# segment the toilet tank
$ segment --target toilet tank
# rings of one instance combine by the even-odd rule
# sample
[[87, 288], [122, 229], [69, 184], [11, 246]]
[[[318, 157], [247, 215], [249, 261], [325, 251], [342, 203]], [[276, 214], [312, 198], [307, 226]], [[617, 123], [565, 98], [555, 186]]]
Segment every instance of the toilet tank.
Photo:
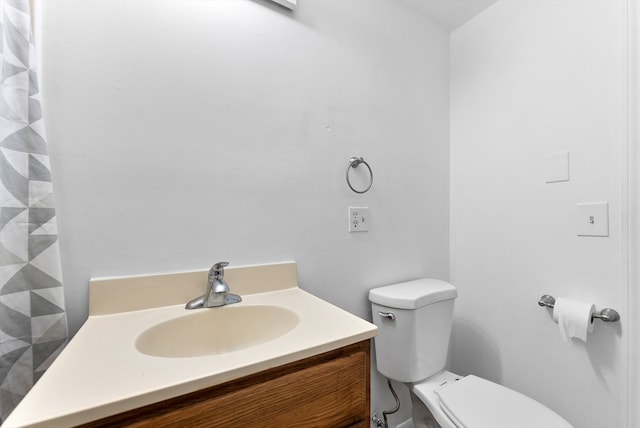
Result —
[[417, 382], [445, 369], [452, 321], [454, 300], [457, 296], [457, 290], [452, 284], [436, 279], [425, 278], [416, 280], [390, 285], [370, 290], [369, 299], [372, 304], [373, 323], [378, 327], [378, 334], [375, 338], [375, 352], [378, 371], [389, 379], [405, 382]]

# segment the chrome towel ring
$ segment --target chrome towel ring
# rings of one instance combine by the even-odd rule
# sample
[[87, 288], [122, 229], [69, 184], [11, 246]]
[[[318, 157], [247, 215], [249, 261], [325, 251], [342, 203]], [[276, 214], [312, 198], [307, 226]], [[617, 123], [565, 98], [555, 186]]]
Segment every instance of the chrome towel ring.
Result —
[[[349, 160], [349, 164], [347, 168], [346, 175], [346, 180], [349, 187], [353, 192], [360, 194], [366, 193], [371, 187], [373, 182], [373, 173], [371, 168], [367, 162], [361, 157], [351, 157]], [[351, 168], [357, 168], [360, 164], [364, 164], [367, 168], [369, 172], [370, 179], [367, 187], [363, 190], [358, 190], [353, 187], [350, 181], [349, 175]]]

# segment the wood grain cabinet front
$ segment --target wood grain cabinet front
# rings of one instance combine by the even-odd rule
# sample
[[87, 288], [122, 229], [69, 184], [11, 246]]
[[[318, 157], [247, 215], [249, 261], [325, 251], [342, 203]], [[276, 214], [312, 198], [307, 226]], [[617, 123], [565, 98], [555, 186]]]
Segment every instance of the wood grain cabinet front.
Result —
[[280, 428], [309, 427], [328, 428], [351, 427], [370, 428], [370, 340], [361, 342], [208, 388], [88, 423], [82, 427], [203, 427], [230, 428], [267, 427]]

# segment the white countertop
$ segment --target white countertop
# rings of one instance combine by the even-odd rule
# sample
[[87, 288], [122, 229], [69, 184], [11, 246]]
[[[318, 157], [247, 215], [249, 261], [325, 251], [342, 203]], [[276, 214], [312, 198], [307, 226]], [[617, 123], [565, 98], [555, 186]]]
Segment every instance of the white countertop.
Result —
[[[143, 354], [136, 349], [135, 342], [139, 334], [154, 325], [193, 312], [184, 309], [184, 301], [180, 304], [96, 315], [91, 315], [77, 334], [6, 421], [2, 428], [19, 427], [64, 427], [80, 424], [174, 397], [371, 338], [376, 334], [376, 326], [301, 290], [298, 286], [242, 295], [243, 301], [233, 306], [265, 305], [282, 306], [296, 313], [299, 321], [295, 328], [272, 341], [241, 350], [222, 354], [197, 357], [175, 358], [156, 357]], [[283, 265], [285, 270], [296, 269], [294, 264]], [[238, 291], [230, 280], [232, 292]], [[210, 311], [218, 308], [196, 310]]]

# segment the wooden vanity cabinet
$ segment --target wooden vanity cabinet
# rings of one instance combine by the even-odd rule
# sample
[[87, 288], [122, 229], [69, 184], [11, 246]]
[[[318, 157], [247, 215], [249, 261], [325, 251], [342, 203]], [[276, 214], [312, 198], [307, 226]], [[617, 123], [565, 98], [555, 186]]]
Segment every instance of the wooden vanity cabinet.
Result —
[[204, 427], [237, 428], [258, 427], [263, 428], [324, 427], [328, 428], [351, 427], [370, 428], [370, 341], [366, 340], [352, 345], [270, 369], [215, 386], [82, 425], [84, 427]]

